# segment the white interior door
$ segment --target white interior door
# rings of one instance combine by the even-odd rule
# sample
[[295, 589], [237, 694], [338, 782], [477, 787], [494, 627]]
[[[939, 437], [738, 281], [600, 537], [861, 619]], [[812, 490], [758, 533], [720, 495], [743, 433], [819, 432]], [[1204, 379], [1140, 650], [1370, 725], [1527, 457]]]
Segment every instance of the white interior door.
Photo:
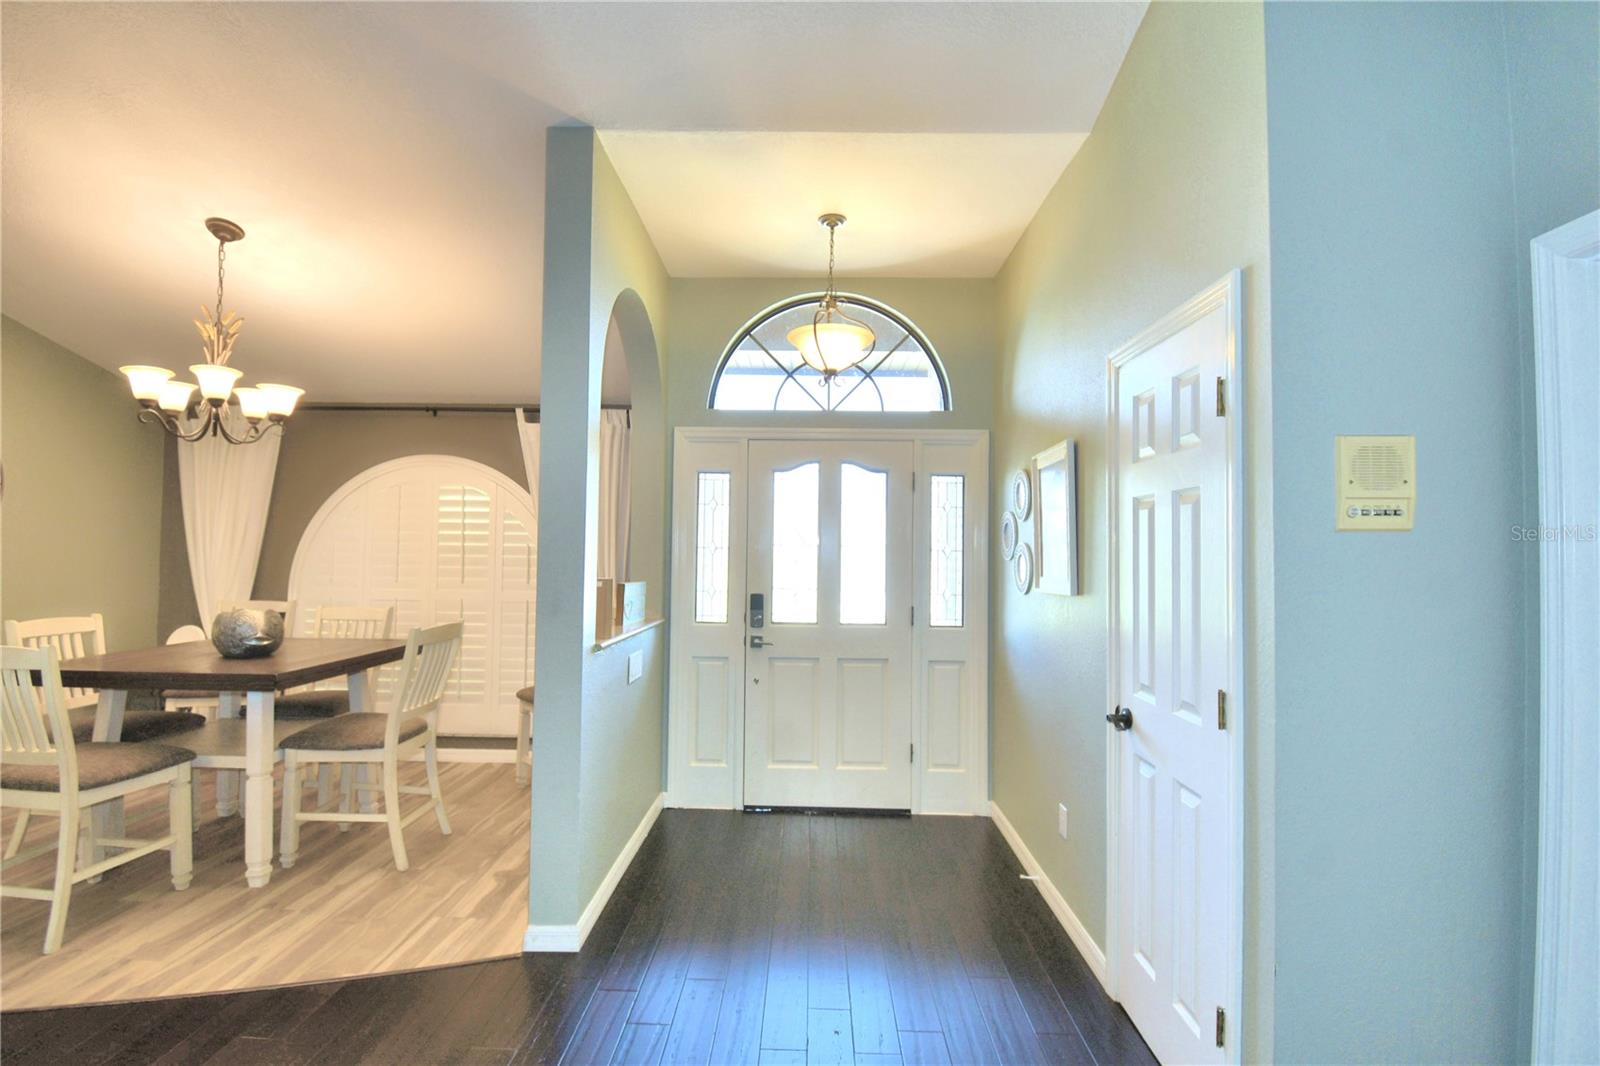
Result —
[[[465, 622], [462, 647], [441, 705], [441, 732], [454, 735], [507, 736], [515, 734], [518, 711], [515, 691], [533, 682], [534, 604], [536, 572], [536, 525], [528, 492], [492, 468], [450, 456], [417, 456], [382, 464], [360, 474], [331, 495], [308, 526], [296, 551], [288, 593], [297, 603], [302, 635], [311, 635], [315, 609], [322, 605], [395, 606], [397, 637], [416, 627], [457, 620]], [[380, 703], [391, 698], [397, 668], [380, 669], [377, 690]]]
[[746, 617], [744, 803], [748, 806], [809, 806], [851, 808], [911, 809], [912, 470], [912, 442], [797, 440], [749, 443], [747, 590], [765, 599], [762, 625]]
[[1117, 994], [1160, 1061], [1168, 1063], [1223, 1062], [1218, 1011], [1230, 1002], [1232, 815], [1230, 744], [1221, 705], [1230, 677], [1230, 437], [1217, 401], [1233, 338], [1227, 302], [1220, 302], [1122, 361], [1115, 377], [1116, 661], [1116, 703], [1131, 714], [1131, 728], [1117, 729], [1118, 796]]

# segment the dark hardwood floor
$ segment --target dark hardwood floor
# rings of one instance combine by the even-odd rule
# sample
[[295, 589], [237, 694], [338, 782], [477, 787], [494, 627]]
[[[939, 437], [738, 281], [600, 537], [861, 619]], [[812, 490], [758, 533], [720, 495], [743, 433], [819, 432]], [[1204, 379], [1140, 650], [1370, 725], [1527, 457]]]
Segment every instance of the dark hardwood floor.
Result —
[[1109, 1001], [990, 821], [973, 818], [897, 818], [666, 810], [578, 955], [541, 955], [327, 984], [112, 1005], [0, 1014], [0, 1060], [11, 1063], [496, 1063], [849, 1063], [872, 1064], [1153, 1063], [1150, 1053], [1122, 1011]]

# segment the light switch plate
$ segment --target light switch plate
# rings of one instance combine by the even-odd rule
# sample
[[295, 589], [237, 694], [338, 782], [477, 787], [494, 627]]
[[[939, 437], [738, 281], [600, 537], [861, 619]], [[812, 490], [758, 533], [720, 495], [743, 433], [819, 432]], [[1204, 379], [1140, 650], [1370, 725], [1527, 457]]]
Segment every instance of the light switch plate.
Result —
[[1336, 531], [1408, 531], [1413, 528], [1416, 495], [1415, 436], [1349, 436], [1336, 436]]
[[1068, 835], [1068, 807], [1064, 804], [1058, 805], [1058, 833], [1065, 840]]
[[643, 674], [643, 666], [644, 652], [640, 650], [631, 653], [628, 657], [628, 683], [631, 684], [641, 679]]

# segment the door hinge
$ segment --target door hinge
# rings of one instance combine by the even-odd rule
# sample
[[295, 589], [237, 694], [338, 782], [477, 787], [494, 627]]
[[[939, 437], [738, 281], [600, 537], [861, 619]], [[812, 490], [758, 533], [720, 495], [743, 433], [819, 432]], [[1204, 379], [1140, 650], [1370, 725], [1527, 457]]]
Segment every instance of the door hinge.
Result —
[[910, 608], [909, 616], [910, 618], [910, 623], [914, 628], [915, 624], [915, 607], [913, 604]]
[[1217, 692], [1217, 729], [1225, 731], [1227, 728], [1226, 692], [1220, 688]]
[[1225, 1046], [1225, 1012], [1223, 1008], [1219, 1006], [1216, 1010], [1215, 1037], [1215, 1046], [1221, 1048]]
[[915, 753], [914, 743], [910, 745], [909, 756], [909, 761], [914, 764], [914, 751]]
[[1225, 379], [1220, 376], [1216, 378], [1216, 415], [1219, 417], [1225, 416], [1226, 412], [1225, 393]]

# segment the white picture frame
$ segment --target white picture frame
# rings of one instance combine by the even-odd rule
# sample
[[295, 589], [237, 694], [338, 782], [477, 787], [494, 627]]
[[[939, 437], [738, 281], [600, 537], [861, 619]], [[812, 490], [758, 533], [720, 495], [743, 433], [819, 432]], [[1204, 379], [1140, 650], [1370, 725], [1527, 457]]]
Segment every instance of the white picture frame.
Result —
[[1078, 514], [1075, 441], [1067, 439], [1035, 455], [1033, 461], [1036, 485], [1034, 491], [1034, 586], [1039, 592], [1070, 596], [1079, 594]]

